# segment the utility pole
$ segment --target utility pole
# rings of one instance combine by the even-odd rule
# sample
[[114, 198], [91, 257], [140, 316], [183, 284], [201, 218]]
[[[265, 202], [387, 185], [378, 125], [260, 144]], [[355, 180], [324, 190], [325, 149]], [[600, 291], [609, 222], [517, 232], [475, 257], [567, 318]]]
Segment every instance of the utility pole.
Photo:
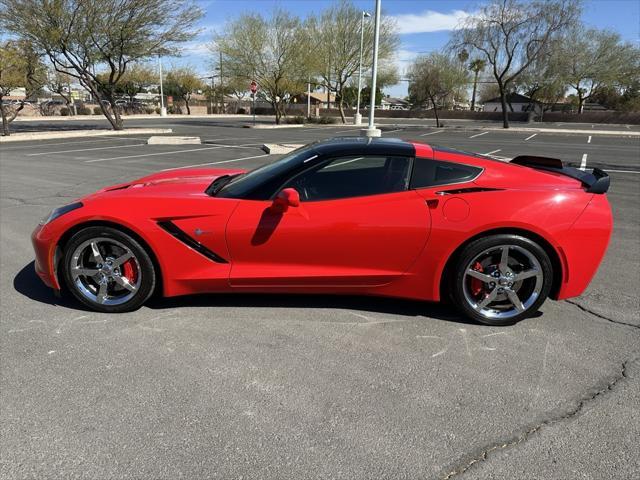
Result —
[[310, 118], [311, 116], [311, 99], [310, 95], [311, 91], [311, 86], [310, 75], [308, 79], [307, 98], [307, 118]]
[[222, 113], [225, 113], [224, 94], [223, 72], [222, 65], [222, 52], [223, 51], [219, 50], [219, 69], [220, 83], [221, 99], [222, 109]]
[[354, 125], [361, 125], [362, 116], [360, 112], [361, 84], [362, 84], [362, 64], [363, 50], [364, 28], [364, 19], [370, 17], [369, 13], [363, 10], [361, 20], [360, 52], [359, 67], [358, 83], [357, 100], [357, 104], [356, 113], [354, 117]]
[[380, 17], [381, 13], [381, 0], [376, 0], [375, 15], [375, 24], [374, 43], [372, 68], [371, 91], [371, 96], [368, 126], [368, 128], [360, 132], [365, 136], [370, 137], [381, 137], [381, 129], [375, 128], [374, 120], [375, 106], [377, 87], [376, 83], [377, 79], [378, 50], [379, 44]]

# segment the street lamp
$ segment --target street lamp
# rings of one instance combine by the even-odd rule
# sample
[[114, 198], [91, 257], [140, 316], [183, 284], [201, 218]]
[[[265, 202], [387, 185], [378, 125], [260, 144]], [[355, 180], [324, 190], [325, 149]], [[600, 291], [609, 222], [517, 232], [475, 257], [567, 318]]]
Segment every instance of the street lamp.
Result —
[[163, 83], [162, 66], [161, 59], [159, 55], [158, 58], [159, 65], [160, 87], [160, 100], [161, 106], [160, 113], [161, 117], [166, 117], [167, 113], [166, 107], [164, 105]]
[[371, 96], [368, 126], [368, 128], [361, 131], [364, 136], [371, 137], [381, 137], [381, 130], [376, 128], [374, 124], [375, 101], [376, 93], [378, 53], [380, 24], [381, 6], [381, 0], [376, 0], [375, 17], [374, 50], [373, 51], [372, 75], [371, 86]]
[[361, 20], [361, 28], [360, 49], [359, 72], [358, 83], [357, 102], [357, 106], [356, 113], [354, 117], [354, 125], [360, 125], [361, 123], [362, 116], [360, 113], [361, 84], [362, 76], [362, 64], [363, 48], [364, 26], [364, 19], [372, 16], [367, 12], [363, 10]]

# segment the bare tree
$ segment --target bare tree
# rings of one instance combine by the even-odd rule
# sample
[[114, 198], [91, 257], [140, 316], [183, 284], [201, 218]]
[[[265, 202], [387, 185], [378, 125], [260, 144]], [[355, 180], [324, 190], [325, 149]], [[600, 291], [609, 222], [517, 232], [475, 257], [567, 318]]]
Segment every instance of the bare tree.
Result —
[[617, 87], [631, 82], [633, 78], [638, 78], [640, 50], [629, 43], [622, 43], [619, 34], [614, 32], [576, 27], [569, 32], [558, 44], [554, 52], [554, 61], [569, 86], [575, 89], [578, 102], [578, 112], [582, 113], [586, 101], [602, 88]]
[[[72, 107], [72, 94], [70, 84], [76, 80], [72, 76], [65, 72], [58, 71], [54, 69], [54, 70], [48, 72], [47, 88], [52, 92], [60, 96], [65, 102], [70, 114], [74, 114]], [[52, 113], [44, 111], [43, 114], [47, 114]]]
[[485, 59], [490, 67], [499, 89], [502, 107], [504, 129], [509, 127], [507, 100], [506, 96], [510, 85], [520, 75], [545, 51], [551, 41], [564, 33], [569, 27], [577, 22], [580, 11], [580, 0], [535, 0], [526, 2], [522, 0], [492, 0], [477, 13], [466, 18], [461, 28], [455, 31], [449, 46], [457, 51], [467, 47], [472, 55]]
[[[43, 63], [40, 56], [29, 42], [24, 40], [10, 41], [0, 44], [0, 108], [2, 119], [2, 131], [5, 136], [10, 136], [9, 123], [13, 121], [21, 110], [25, 107], [25, 102], [33, 97], [46, 83], [46, 68]], [[4, 97], [9, 96], [11, 91], [20, 88], [25, 88], [25, 95], [24, 99], [11, 106], [5, 104]]]
[[[349, 0], [341, 0], [323, 12], [319, 18], [310, 17], [307, 23], [307, 29], [311, 38], [312, 47], [310, 60], [314, 71], [321, 78], [324, 85], [329, 91], [335, 93], [342, 121], [346, 122], [344, 108], [345, 89], [350, 83], [359, 70], [361, 25], [362, 11], [355, 7]], [[388, 17], [382, 17], [381, 21], [378, 53], [379, 61], [390, 60], [398, 47], [399, 41], [396, 32], [396, 24]], [[363, 70], [371, 69], [372, 57], [374, 37], [374, 21], [364, 22], [363, 53]]]
[[[193, 25], [202, 15], [201, 9], [188, 0], [64, 0], [49, 1], [31, 0], [0, 0], [0, 20], [9, 32], [27, 39], [48, 56], [56, 70], [68, 73], [77, 79], [98, 101], [103, 113], [114, 129], [119, 130], [123, 128], [123, 123], [115, 103], [115, 90], [131, 63], [162, 54], [178, 53], [177, 45], [192, 38], [197, 32]], [[107, 100], [108, 106], [101, 100]]]
[[467, 71], [459, 68], [458, 62], [442, 54], [432, 53], [426, 56], [418, 57], [408, 71], [409, 86], [408, 90], [410, 101], [416, 105], [432, 104], [437, 127], [441, 126], [438, 115], [438, 107], [444, 102], [447, 97], [455, 92], [467, 83], [468, 79]]
[[231, 84], [246, 82], [247, 89], [250, 81], [254, 80], [259, 84], [260, 93], [273, 107], [278, 125], [285, 112], [285, 102], [288, 97], [303, 91], [309, 70], [306, 65], [309, 53], [308, 38], [303, 29], [299, 19], [282, 10], [276, 9], [268, 19], [259, 14], [247, 14], [228, 24], [223, 33], [216, 39], [217, 47], [222, 53], [225, 70]]

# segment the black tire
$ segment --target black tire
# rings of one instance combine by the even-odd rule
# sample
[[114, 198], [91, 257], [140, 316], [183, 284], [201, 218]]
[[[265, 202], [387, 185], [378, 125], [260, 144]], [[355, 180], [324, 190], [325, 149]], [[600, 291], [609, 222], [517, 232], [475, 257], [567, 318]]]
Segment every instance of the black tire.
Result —
[[[153, 263], [146, 249], [133, 237], [115, 228], [114, 227], [88, 227], [74, 234], [65, 245], [60, 266], [62, 276], [66, 289], [82, 304], [93, 310], [106, 313], [119, 313], [133, 311], [142, 306], [154, 292], [157, 281], [157, 277]], [[101, 239], [112, 240], [126, 247], [133, 255], [136, 262], [137, 273], [140, 277], [137, 289], [133, 292], [127, 292], [123, 290], [123, 297], [132, 296], [122, 303], [112, 305], [99, 303], [91, 299], [81, 291], [71, 274], [73, 257], [74, 252], [85, 243], [94, 239]]]
[[[495, 326], [511, 325], [536, 313], [548, 296], [552, 287], [553, 279], [553, 270], [551, 262], [547, 253], [539, 244], [528, 238], [519, 235], [509, 234], [497, 234], [477, 239], [465, 246], [458, 256], [453, 266], [450, 277], [450, 293], [453, 304], [463, 315], [483, 324]], [[494, 247], [497, 249], [505, 246], [513, 246], [513, 248], [507, 248], [507, 252], [513, 252], [520, 255], [527, 255], [525, 251], [532, 255], [537, 261], [540, 267], [534, 270], [543, 274], [540, 283], [535, 283], [536, 296], [530, 296], [530, 303], [523, 311], [519, 311], [515, 306], [516, 301], [513, 305], [511, 316], [504, 318], [488, 317], [489, 313], [482, 313], [476, 309], [480, 302], [476, 302], [476, 308], [470, 303], [468, 289], [465, 295], [465, 282], [469, 281], [466, 271], [469, 265], [486, 252]], [[520, 288], [524, 288], [527, 283], [538, 282], [538, 276], [520, 282]], [[495, 289], [499, 288], [498, 278], [496, 280]], [[525, 302], [520, 302], [521, 307], [525, 307]], [[483, 289], [486, 283], [482, 283]], [[493, 288], [486, 287], [492, 291]], [[509, 300], [504, 301], [508, 304]]]

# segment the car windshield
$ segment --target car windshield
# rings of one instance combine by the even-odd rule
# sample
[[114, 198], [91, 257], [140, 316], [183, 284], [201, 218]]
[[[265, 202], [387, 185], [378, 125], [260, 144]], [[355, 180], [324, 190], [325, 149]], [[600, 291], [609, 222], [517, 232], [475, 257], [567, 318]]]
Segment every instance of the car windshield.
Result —
[[260, 200], [268, 199], [274, 189], [278, 188], [290, 176], [290, 172], [307, 159], [313, 155], [312, 145], [308, 145], [295, 150], [275, 161], [256, 168], [244, 174], [234, 177], [228, 183], [218, 190], [216, 196], [230, 198], [240, 198]]

